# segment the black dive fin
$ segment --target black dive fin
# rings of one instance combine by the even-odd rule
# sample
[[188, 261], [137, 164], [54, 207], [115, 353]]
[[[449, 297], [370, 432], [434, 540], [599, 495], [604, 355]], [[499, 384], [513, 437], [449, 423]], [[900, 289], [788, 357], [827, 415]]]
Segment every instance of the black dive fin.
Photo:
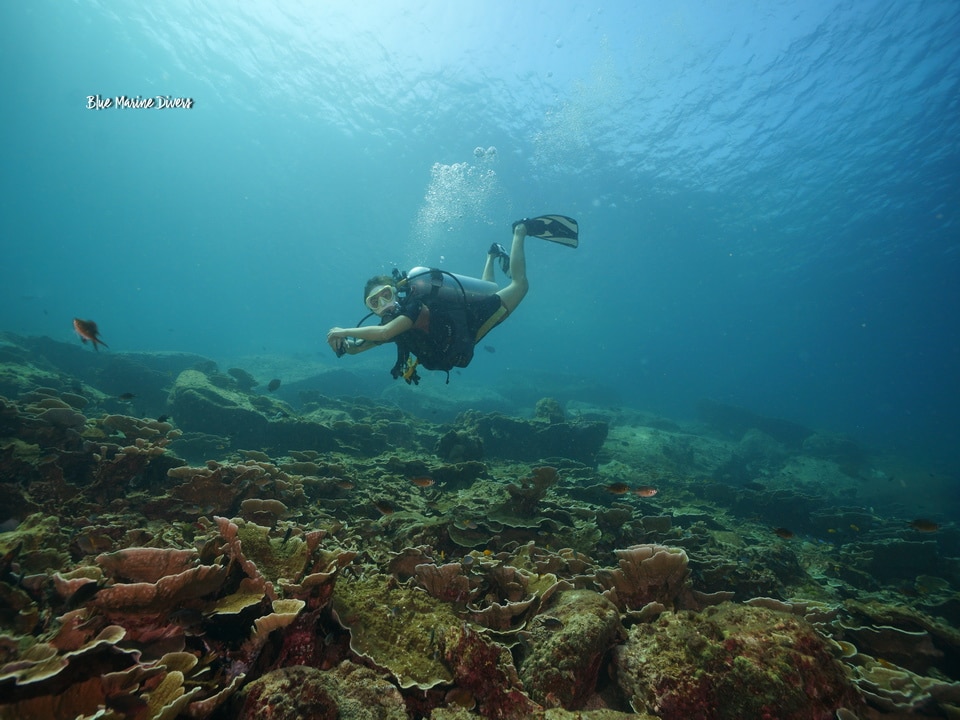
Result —
[[546, 215], [533, 218], [525, 218], [514, 223], [513, 227], [521, 223], [525, 224], [527, 235], [553, 241], [574, 248], [578, 247], [578, 239], [579, 227], [576, 219], [563, 215]]

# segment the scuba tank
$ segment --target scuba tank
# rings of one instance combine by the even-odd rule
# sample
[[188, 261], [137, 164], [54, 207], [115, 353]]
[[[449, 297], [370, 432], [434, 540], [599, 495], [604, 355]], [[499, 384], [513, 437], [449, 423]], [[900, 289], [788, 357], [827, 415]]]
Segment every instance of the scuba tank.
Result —
[[499, 289], [496, 283], [437, 269], [418, 266], [404, 274], [398, 283], [398, 287], [407, 291], [409, 297], [414, 297], [429, 304], [432, 299], [447, 303], [468, 303], [495, 294]]

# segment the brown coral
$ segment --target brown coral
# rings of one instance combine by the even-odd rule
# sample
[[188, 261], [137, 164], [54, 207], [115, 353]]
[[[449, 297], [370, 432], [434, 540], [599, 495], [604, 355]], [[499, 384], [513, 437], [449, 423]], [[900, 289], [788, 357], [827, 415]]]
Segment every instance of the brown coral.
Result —
[[131, 613], [159, 614], [172, 611], [185, 602], [212, 594], [221, 588], [228, 574], [227, 567], [214, 565], [192, 567], [178, 574], [161, 577], [157, 582], [119, 583], [102, 589], [91, 601], [91, 605], [109, 613], [117, 613], [124, 615]]
[[533, 468], [531, 475], [520, 479], [518, 484], [511, 483], [507, 485], [507, 490], [512, 499], [512, 504], [504, 509], [510, 509], [519, 516], [531, 515], [535, 510], [539, 501], [545, 497], [547, 490], [559, 480], [558, 468], [547, 466]]
[[471, 597], [471, 587], [470, 580], [463, 573], [463, 569], [461, 563], [450, 563], [438, 566], [432, 563], [415, 565], [414, 572], [417, 582], [434, 598], [458, 604], [465, 604]]
[[636, 545], [629, 548], [616, 550], [619, 568], [613, 569], [602, 569], [597, 571], [596, 580], [604, 588], [603, 595], [612, 601], [621, 610], [639, 610], [651, 603], [657, 603], [668, 608], [672, 607], [686, 587], [689, 576], [688, 559], [685, 550], [657, 545]]

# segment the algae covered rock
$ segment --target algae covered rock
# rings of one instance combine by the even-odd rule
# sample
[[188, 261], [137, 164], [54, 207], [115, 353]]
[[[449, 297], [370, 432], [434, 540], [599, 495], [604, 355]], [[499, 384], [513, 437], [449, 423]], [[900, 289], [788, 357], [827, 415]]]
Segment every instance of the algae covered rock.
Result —
[[34, 513], [28, 517], [13, 530], [0, 534], [0, 556], [14, 552], [22, 572], [42, 572], [47, 569], [65, 567], [69, 561], [69, 539], [61, 524], [59, 518], [41, 513]]
[[608, 422], [599, 421], [559, 422], [546, 424], [542, 422], [517, 419], [495, 413], [485, 414], [469, 411], [457, 418], [458, 429], [481, 440], [485, 455], [494, 458], [505, 458], [534, 461], [555, 457], [569, 458], [590, 466], [595, 466], [601, 448], [606, 440], [609, 430]]
[[456, 430], [450, 430], [441, 437], [437, 443], [435, 451], [438, 456], [448, 462], [458, 463], [468, 461], [478, 461], [483, 459], [483, 443], [479, 438]]
[[169, 394], [169, 406], [180, 427], [187, 431], [230, 437], [238, 446], [259, 447], [273, 446], [286, 449], [309, 447], [321, 452], [338, 448], [337, 435], [334, 429], [314, 422], [302, 422], [293, 416], [291, 408], [284, 403], [243, 389], [233, 377], [216, 372], [215, 368], [208, 368], [210, 372], [194, 369], [185, 370], [179, 374]]
[[279, 720], [336, 720], [339, 716], [339, 710], [336, 702], [322, 681], [322, 671], [304, 666], [294, 666], [272, 671], [250, 684], [244, 691], [245, 699], [237, 720], [254, 720], [265, 716]]
[[248, 394], [235, 385], [231, 387], [216, 382], [216, 377], [194, 369], [184, 371], [178, 376], [170, 393], [169, 403], [181, 426], [190, 430], [194, 429], [216, 434], [231, 435], [239, 432], [249, 436], [258, 436], [266, 432], [268, 419], [252, 405]]
[[606, 656], [623, 632], [617, 607], [602, 595], [588, 590], [569, 590], [555, 595], [548, 606], [529, 622], [525, 638], [528, 650], [520, 669], [520, 677], [531, 698], [546, 707], [560, 706], [567, 709], [579, 709], [596, 689], [598, 674]]
[[860, 701], [840, 662], [832, 655], [825, 641], [806, 620], [793, 615], [764, 608], [725, 603], [700, 613], [664, 613], [655, 623], [638, 625], [630, 629], [628, 641], [614, 650], [618, 683], [634, 709], [650, 712], [665, 720], [685, 720], [705, 717], [734, 720], [745, 718], [775, 717], [784, 720], [834, 719], [839, 708], [859, 708]]
[[401, 720], [407, 719], [403, 698], [395, 687], [371, 670], [344, 662], [332, 672], [306, 666], [291, 666], [272, 671], [246, 686], [232, 702], [233, 716], [241, 720], [260, 720], [265, 717], [274, 720]]

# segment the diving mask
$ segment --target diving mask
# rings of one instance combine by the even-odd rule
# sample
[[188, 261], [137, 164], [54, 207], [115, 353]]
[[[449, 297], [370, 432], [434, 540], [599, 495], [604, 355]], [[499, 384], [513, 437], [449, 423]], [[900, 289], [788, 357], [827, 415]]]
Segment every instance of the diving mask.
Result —
[[391, 285], [382, 285], [373, 289], [367, 297], [365, 301], [366, 306], [375, 313], [379, 314], [396, 303], [396, 289]]

